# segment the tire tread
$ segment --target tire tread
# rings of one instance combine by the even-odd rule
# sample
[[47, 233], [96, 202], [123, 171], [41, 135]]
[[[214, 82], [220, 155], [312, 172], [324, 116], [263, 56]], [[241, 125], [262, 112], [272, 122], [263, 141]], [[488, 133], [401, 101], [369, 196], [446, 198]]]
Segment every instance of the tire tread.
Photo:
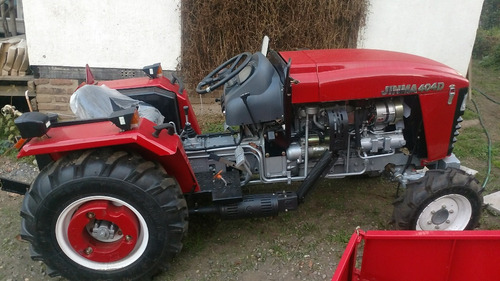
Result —
[[[45, 242], [40, 240], [40, 235], [37, 231], [37, 215], [42, 208], [42, 204], [50, 194], [65, 185], [83, 177], [113, 178], [134, 184], [138, 189], [145, 193], [145, 195], [138, 193], [134, 196], [148, 196], [154, 199], [159, 209], [164, 211], [165, 220], [171, 222], [164, 227], [166, 240], [163, 258], [147, 270], [142, 271], [150, 278], [158, 268], [166, 268], [166, 262], [170, 261], [182, 248], [182, 238], [186, 235], [188, 226], [187, 218], [188, 214], [186, 202], [175, 179], [167, 175], [163, 167], [157, 163], [145, 160], [138, 155], [122, 151], [115, 151], [111, 149], [95, 149], [71, 153], [43, 169], [33, 183], [22, 204], [21, 213], [22, 220], [21, 237], [31, 243], [32, 253], [32, 259], [44, 261], [48, 267], [53, 268], [52, 274], [65, 276], [70, 279], [82, 277], [52, 261], [52, 257], [44, 256], [44, 248], [39, 244]], [[133, 276], [124, 275], [129, 280], [134, 280]], [[138, 278], [142, 280], [146, 277], [142, 275]], [[113, 279], [113, 277], [102, 277]]]
[[473, 198], [472, 199], [478, 206], [473, 206], [473, 216], [466, 229], [472, 229], [476, 227], [478, 223], [482, 204], [482, 197], [480, 193], [481, 188], [477, 180], [472, 176], [461, 170], [452, 168], [442, 170], [430, 170], [426, 172], [425, 176], [417, 180], [408, 183], [404, 194], [393, 203], [394, 207], [393, 218], [396, 229], [415, 229], [415, 225], [417, 215], [423, 208], [422, 204], [434, 197], [438, 197], [445, 192], [455, 192], [467, 190]]

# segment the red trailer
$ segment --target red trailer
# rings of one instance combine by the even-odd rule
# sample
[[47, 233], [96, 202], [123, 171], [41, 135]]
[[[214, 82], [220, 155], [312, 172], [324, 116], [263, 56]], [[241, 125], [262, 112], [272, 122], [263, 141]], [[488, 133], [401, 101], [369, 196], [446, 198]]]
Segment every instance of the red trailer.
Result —
[[500, 280], [500, 231], [370, 231], [364, 232], [358, 229], [352, 236], [331, 281], [453, 281]]

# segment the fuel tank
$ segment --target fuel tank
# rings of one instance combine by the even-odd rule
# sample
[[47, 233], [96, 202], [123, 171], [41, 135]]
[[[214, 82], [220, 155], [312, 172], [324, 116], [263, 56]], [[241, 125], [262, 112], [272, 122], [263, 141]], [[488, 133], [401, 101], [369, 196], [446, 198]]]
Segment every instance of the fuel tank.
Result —
[[374, 98], [414, 94], [427, 94], [441, 92], [448, 94], [451, 85], [457, 89], [468, 87], [468, 82], [460, 73], [441, 63], [419, 56], [390, 51], [362, 49], [331, 49], [327, 50], [308, 50], [279, 52], [285, 61], [292, 60], [290, 76], [297, 81], [292, 86], [292, 103], [303, 103], [326, 102], [346, 100]]

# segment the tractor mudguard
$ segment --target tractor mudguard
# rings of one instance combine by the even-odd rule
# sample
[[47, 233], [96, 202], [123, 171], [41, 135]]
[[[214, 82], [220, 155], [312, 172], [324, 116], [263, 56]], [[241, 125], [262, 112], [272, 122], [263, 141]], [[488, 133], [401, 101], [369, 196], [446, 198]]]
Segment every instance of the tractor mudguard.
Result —
[[133, 150], [140, 151], [141, 154], [150, 160], [158, 161], [165, 169], [169, 175], [175, 176], [181, 187], [184, 192], [198, 191], [199, 187], [193, 171], [190, 165], [180, 139], [177, 135], [169, 135], [166, 130], [161, 131], [157, 137], [153, 136], [156, 130], [153, 128], [156, 124], [146, 119], [142, 118], [138, 127], [131, 130], [122, 131], [112, 123], [108, 121], [93, 123], [86, 123], [68, 126], [51, 127], [44, 136], [32, 139], [22, 147], [18, 155], [18, 158], [31, 155], [48, 155], [55, 161], [68, 152], [79, 150], [121, 146], [126, 150]]

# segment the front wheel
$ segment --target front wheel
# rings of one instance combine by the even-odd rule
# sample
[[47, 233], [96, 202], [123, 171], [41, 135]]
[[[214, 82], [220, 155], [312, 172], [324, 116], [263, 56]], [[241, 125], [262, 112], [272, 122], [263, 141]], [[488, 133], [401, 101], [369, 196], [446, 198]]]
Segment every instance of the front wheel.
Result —
[[429, 170], [424, 177], [418, 180], [408, 183], [405, 194], [394, 203], [394, 210], [393, 217], [395, 221], [395, 225], [397, 229], [427, 230], [467, 230], [474, 229], [478, 224], [481, 212], [482, 204], [483, 200], [480, 194], [480, 186], [475, 178], [461, 170], [449, 168], [445, 170]]
[[187, 209], [185, 200], [175, 179], [169, 177], [160, 165], [122, 151], [94, 150], [68, 155], [41, 171], [24, 200], [22, 210], [22, 237], [31, 242], [33, 258], [44, 261], [56, 274], [72, 280], [141, 280], [149, 278], [165, 265], [182, 247], [181, 241], [187, 230]]

